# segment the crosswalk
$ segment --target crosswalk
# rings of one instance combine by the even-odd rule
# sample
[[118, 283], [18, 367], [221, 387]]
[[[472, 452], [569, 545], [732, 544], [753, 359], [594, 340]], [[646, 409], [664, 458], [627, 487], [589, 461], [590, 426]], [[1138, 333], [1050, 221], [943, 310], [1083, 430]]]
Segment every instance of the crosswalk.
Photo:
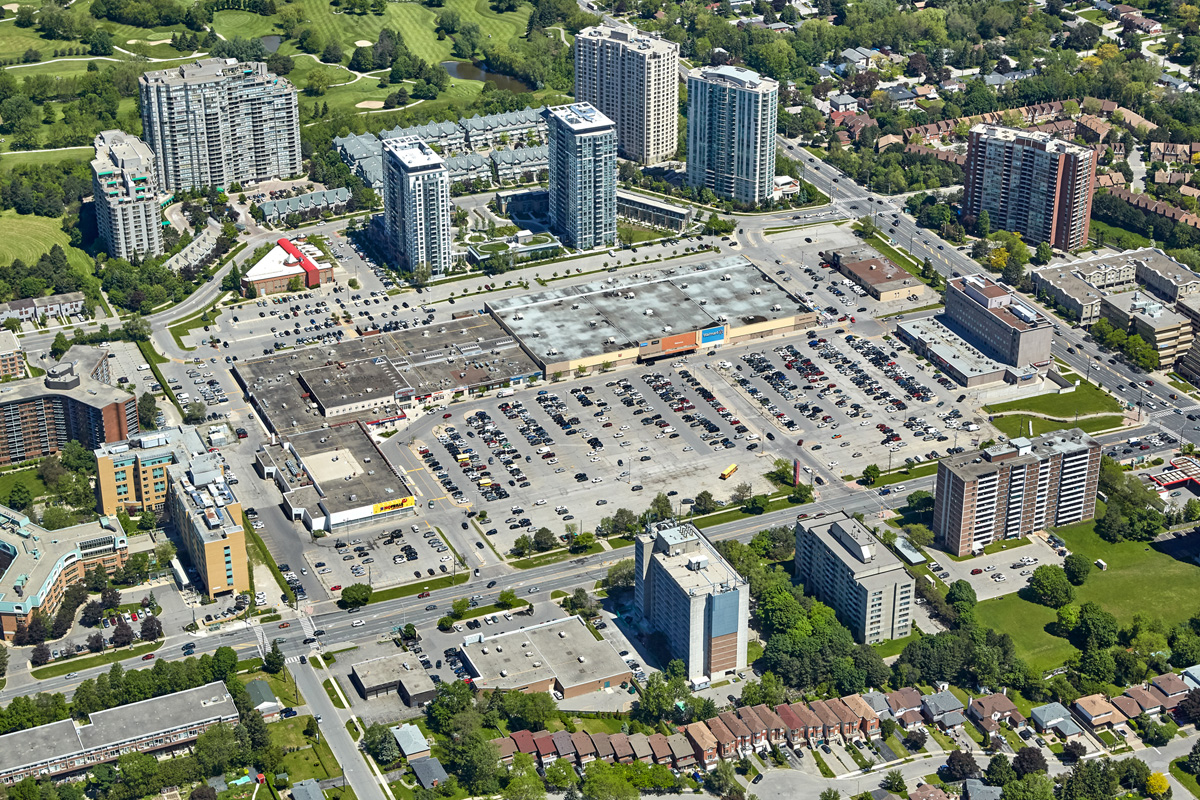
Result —
[[257, 625], [252, 628], [254, 632], [256, 640], [256, 645], [259, 653], [259, 657], [265, 659], [270, 648], [267, 642], [266, 635], [261, 625]]
[[314, 633], [316, 629], [315, 625], [310, 617], [304, 613], [299, 616], [299, 621], [306, 638], [314, 637]]
[[1183, 416], [1186, 418], [1186, 414], [1195, 414], [1200, 413], [1200, 406], [1193, 406], [1191, 407], [1178, 409], [1182, 413], [1177, 415], [1175, 409], [1163, 409], [1150, 412], [1148, 418], [1156, 420], [1176, 416]]

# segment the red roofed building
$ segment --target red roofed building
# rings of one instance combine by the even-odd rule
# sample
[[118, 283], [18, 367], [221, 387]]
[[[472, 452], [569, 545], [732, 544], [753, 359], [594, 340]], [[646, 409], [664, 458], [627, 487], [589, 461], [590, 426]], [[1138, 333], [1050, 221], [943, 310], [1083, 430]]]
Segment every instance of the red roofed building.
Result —
[[318, 261], [324, 256], [316, 247], [302, 241], [295, 242], [281, 237], [275, 247], [246, 271], [242, 278], [242, 293], [249, 296], [252, 288], [256, 297], [287, 291], [298, 284], [300, 288], [315, 288], [332, 280], [332, 266]]

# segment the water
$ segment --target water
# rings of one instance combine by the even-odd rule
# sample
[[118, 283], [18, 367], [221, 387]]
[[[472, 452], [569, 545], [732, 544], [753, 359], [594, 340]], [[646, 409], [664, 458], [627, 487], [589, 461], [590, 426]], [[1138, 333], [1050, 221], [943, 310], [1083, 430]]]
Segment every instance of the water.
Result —
[[515, 93], [530, 92], [534, 89], [522, 81], [510, 76], [487, 71], [485, 67], [478, 64], [454, 61], [447, 61], [440, 64], [445, 68], [452, 78], [477, 81], [492, 81], [498, 89], [511, 91]]
[[265, 49], [270, 53], [275, 53], [278, 49], [282, 41], [282, 37], [279, 35], [268, 35], [262, 37], [260, 39]]

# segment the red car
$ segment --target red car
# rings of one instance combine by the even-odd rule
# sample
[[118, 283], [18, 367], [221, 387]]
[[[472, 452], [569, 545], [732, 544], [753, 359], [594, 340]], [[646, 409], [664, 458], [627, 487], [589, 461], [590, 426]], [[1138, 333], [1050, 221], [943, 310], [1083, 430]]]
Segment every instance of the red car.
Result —
[[155, 658], [155, 654], [151, 653], [147, 653], [149, 654], [144, 655], [141, 660], [146, 661], [152, 660]]
[[331, 586], [331, 591], [339, 591], [343, 588], [342, 587], [341, 585], [336, 585], [332, 587]]
[[1151, 387], [1155, 384], [1152, 380], [1146, 380], [1145, 383], [1146, 386]]
[[278, 628], [283, 629], [291, 627], [289, 622], [284, 622], [280, 624], [279, 623]]
[[977, 568], [972, 570], [971, 571], [971, 575], [978, 575], [983, 573], [983, 569]]
[[444, 419], [448, 419], [452, 417], [452, 414], [448, 413], [445, 413], [442, 418]]
[[419, 594], [418, 595], [418, 599], [420, 599], [427, 598], [431, 596], [430, 592], [426, 591]]

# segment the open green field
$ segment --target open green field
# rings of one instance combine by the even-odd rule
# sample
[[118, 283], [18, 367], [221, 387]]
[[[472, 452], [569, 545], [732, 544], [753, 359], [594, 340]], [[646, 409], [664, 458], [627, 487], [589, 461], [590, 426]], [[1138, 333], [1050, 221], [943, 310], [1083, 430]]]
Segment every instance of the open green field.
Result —
[[7, 498], [14, 485], [19, 481], [30, 491], [33, 497], [41, 497], [49, 493], [47, 487], [38, 475], [36, 469], [31, 468], [9, 471], [0, 474], [0, 497]]
[[[383, 15], [368, 14], [360, 15], [343, 14], [323, 0], [297, 0], [288, 6], [299, 9], [305, 20], [305, 25], [320, 33], [325, 42], [336, 40], [342, 45], [348, 60], [358, 40], [376, 41], [380, 30], [385, 27], [400, 31], [409, 49], [416, 55], [431, 63], [450, 60], [453, 41], [448, 37], [440, 42], [435, 32], [437, 10], [417, 3], [388, 3]], [[517, 11], [502, 13], [494, 12], [486, 0], [447, 0], [444, 7], [458, 12], [463, 23], [474, 22], [487, 34], [501, 41], [524, 35], [532, 6], [523, 3]], [[272, 19], [241, 11], [219, 11], [214, 16], [214, 30], [226, 37], [241, 36], [247, 38], [279, 33]], [[280, 52], [291, 53], [288, 45], [284, 45]]]
[[86, 252], [70, 245], [68, 236], [61, 228], [61, 219], [19, 214], [14, 210], [10, 209], [0, 212], [0, 263], [7, 264], [18, 258], [31, 265], [56, 244], [62, 246], [71, 265], [91, 274], [93, 262]]
[[298, 691], [294, 680], [286, 669], [275, 676], [260, 669], [256, 671], [239, 674], [238, 678], [244, 685], [254, 680], [262, 680], [266, 682], [278, 700], [286, 706], [297, 706], [305, 704], [304, 698]]
[[339, 776], [343, 773], [324, 738], [314, 742], [303, 735], [304, 727], [312, 717], [308, 715], [303, 715], [275, 722], [268, 726], [273, 742], [285, 750], [286, 754], [281, 765], [281, 771], [288, 773], [289, 780], [294, 783], [311, 778], [318, 780]]
[[1073, 418], [1076, 414], [1117, 413], [1122, 409], [1118, 400], [1089, 382], [1081, 382], [1075, 391], [1061, 394], [1047, 394], [985, 406], [984, 410], [991, 414], [1010, 411], [1026, 411], [1044, 414], [1062, 419]]
[[[1084, 586], [1075, 588], [1075, 604], [1093, 601], [1116, 616], [1121, 625], [1128, 625], [1137, 611], [1164, 621], [1169, 627], [1190, 617], [1200, 605], [1200, 567], [1191, 561], [1182, 561], [1143, 542], [1108, 543], [1097, 536], [1090, 522], [1056, 530], [1071, 551], [1086, 556], [1089, 560], [1102, 559], [1110, 566], [1106, 571], [1093, 570]], [[1032, 666], [1044, 670], [1061, 664], [1075, 649], [1067, 640], [1050, 635], [1044, 628], [1057, 620], [1053, 609], [1026, 601], [1014, 594], [997, 599], [979, 602], [975, 613], [982, 624], [1013, 636], [1019, 654]], [[1146, 591], [1147, 586], [1171, 586], [1170, 592]], [[1102, 507], [1098, 504], [1097, 514], [1103, 514]]]
[[42, 668], [32, 669], [31, 673], [35, 679], [40, 680], [66, 675], [70, 673], [127, 660], [153, 652], [162, 646], [162, 641], [146, 642], [129, 647], [112, 649], [105, 652], [86, 656], [80, 656], [55, 662]]
[[64, 160], [90, 160], [94, 154], [94, 150], [90, 147], [82, 147], [63, 150], [21, 152], [5, 152], [0, 158], [0, 170], [10, 170], [19, 165], [30, 164], [55, 163]]
[[1015, 414], [993, 419], [992, 424], [1010, 438], [1029, 435], [1029, 424], [1032, 423], [1033, 436], [1038, 436], [1048, 432], [1076, 427], [1088, 433], [1120, 427], [1124, 418], [1120, 415], [1108, 415], [1075, 421], [1071, 419], [1056, 420], [1019, 414]]
[[631, 236], [631, 243], [635, 246], [640, 243], [648, 241], [660, 239], [667, 235], [660, 231], [635, 224], [629, 224], [623, 223], [618, 225], [618, 232], [628, 231]]

